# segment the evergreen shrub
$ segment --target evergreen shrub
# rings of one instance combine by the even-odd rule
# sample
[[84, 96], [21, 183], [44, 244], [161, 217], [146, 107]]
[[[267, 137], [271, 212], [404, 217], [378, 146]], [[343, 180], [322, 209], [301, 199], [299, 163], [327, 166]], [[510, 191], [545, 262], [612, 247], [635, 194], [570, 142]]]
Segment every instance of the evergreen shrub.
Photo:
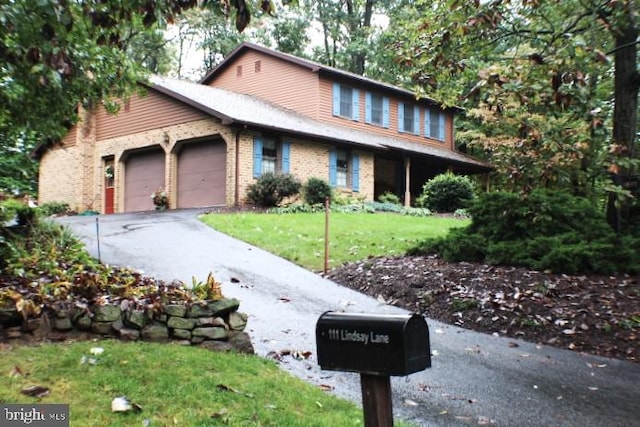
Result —
[[483, 193], [468, 209], [473, 222], [465, 228], [452, 230], [446, 237], [424, 241], [409, 252], [413, 254], [438, 253], [447, 261], [460, 261], [483, 262], [496, 265], [520, 266], [536, 270], [570, 274], [585, 273], [611, 274], [615, 272], [637, 274], [640, 270], [640, 236], [627, 235], [617, 236], [606, 221], [604, 213], [588, 199], [574, 196], [565, 191], [534, 190], [527, 196], [504, 192]]
[[304, 202], [310, 205], [320, 204], [324, 204], [326, 198], [332, 199], [333, 191], [330, 185], [325, 181], [319, 178], [311, 177], [303, 186], [302, 190]]
[[285, 198], [297, 195], [300, 191], [301, 183], [290, 174], [274, 173], [268, 172], [261, 175], [256, 182], [250, 185], [248, 189], [247, 197], [250, 202], [257, 206], [264, 207], [274, 207], [279, 205]]
[[436, 176], [423, 185], [422, 194], [416, 199], [416, 204], [421, 207], [425, 207], [432, 211], [439, 212], [453, 212], [458, 209], [465, 208], [474, 197], [474, 187], [472, 182], [468, 177], [458, 175], [448, 172]]
[[378, 201], [382, 203], [387, 203], [396, 205], [400, 205], [401, 201], [399, 197], [395, 194], [391, 192], [387, 191], [382, 194], [378, 197]]

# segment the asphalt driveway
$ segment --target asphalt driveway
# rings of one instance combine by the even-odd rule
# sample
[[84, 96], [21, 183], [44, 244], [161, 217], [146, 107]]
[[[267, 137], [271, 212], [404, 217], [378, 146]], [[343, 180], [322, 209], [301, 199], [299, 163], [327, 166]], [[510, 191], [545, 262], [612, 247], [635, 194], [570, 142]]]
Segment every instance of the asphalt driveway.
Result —
[[[177, 279], [191, 284], [192, 276], [204, 281], [210, 271], [222, 283], [224, 296], [239, 298], [241, 310], [249, 315], [248, 331], [258, 354], [264, 356], [288, 350], [313, 351], [313, 356], [303, 361], [286, 355], [279, 364], [283, 369], [313, 384], [332, 386], [334, 394], [361, 403], [359, 375], [320, 370], [315, 359], [315, 327], [318, 317], [327, 310], [375, 313], [404, 313], [404, 311], [335, 284], [280, 258], [211, 229], [197, 221], [198, 209], [89, 217], [65, 217], [57, 220], [71, 227], [82, 239], [93, 256], [98, 257], [97, 231], [99, 227], [100, 257], [103, 263], [131, 267], [155, 278], [170, 281]], [[432, 368], [406, 377], [392, 379], [395, 415], [421, 426], [493, 425], [508, 426], [640, 426], [640, 365], [571, 352], [510, 339], [485, 335], [428, 320], [431, 337]]]

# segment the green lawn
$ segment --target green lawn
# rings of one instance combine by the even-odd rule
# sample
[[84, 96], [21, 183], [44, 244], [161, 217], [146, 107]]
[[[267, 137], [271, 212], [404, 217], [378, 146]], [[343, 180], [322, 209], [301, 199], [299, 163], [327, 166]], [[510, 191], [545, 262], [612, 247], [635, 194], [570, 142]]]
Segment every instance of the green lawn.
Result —
[[[35, 347], [23, 346], [0, 350], [0, 403], [64, 403], [70, 405], [70, 426], [208, 426], [221, 425], [244, 426], [362, 426], [362, 411], [356, 405], [338, 398], [283, 371], [272, 361], [254, 356], [212, 352], [201, 348], [167, 344], [137, 343], [123, 343], [113, 341], [48, 344]], [[123, 396], [142, 407], [142, 412], [114, 413], [111, 409], [112, 399]], [[50, 388], [50, 394], [39, 399], [21, 394], [21, 389], [36, 385]], [[92, 347], [101, 347], [105, 351], [96, 357], [90, 353]], [[96, 358], [96, 364], [82, 363], [83, 356]]]
[[[425, 238], [445, 235], [450, 228], [466, 226], [470, 221], [444, 217], [419, 217], [407, 216], [391, 213], [331, 213], [329, 222], [330, 226], [329, 267], [336, 267], [346, 262], [364, 259], [370, 256], [401, 255], [409, 248]], [[202, 221], [217, 230], [276, 254], [310, 270], [322, 272], [324, 264], [324, 235], [325, 213], [272, 214], [258, 213], [234, 213], [232, 214], [209, 214], [201, 216]]]

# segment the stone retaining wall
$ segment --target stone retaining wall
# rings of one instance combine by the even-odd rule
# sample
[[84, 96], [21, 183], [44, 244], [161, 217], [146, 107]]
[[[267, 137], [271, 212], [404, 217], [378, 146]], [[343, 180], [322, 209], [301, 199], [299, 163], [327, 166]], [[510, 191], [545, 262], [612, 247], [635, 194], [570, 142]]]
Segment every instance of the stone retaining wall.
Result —
[[197, 345], [216, 351], [234, 351], [253, 354], [254, 352], [249, 336], [244, 330], [247, 323], [247, 314], [238, 312], [239, 300], [223, 298], [219, 300], [202, 301], [190, 304], [173, 304], [143, 309], [134, 308], [128, 299], [119, 304], [109, 304], [89, 306], [77, 303], [55, 303], [51, 306], [45, 306], [39, 316], [24, 320], [14, 308], [0, 310], [0, 338], [5, 339], [15, 339], [32, 337], [45, 339], [52, 336], [59, 340], [61, 335], [79, 332], [94, 334], [103, 337], [115, 337], [125, 341], [132, 341], [175, 342], [186, 345]]

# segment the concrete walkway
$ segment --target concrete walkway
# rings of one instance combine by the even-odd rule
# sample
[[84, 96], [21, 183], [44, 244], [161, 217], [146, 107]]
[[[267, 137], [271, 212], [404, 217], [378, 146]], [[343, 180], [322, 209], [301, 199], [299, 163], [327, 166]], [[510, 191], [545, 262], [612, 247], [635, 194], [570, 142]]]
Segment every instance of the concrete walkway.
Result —
[[[249, 331], [257, 353], [262, 356], [285, 349], [314, 352], [307, 361], [285, 356], [279, 365], [285, 370], [313, 384], [331, 386], [336, 395], [361, 403], [359, 375], [320, 370], [315, 359], [315, 324], [320, 315], [327, 310], [375, 313], [404, 313], [404, 311], [335, 284], [280, 258], [211, 229], [197, 221], [198, 210], [185, 210], [90, 217], [65, 217], [57, 220], [69, 226], [85, 242], [90, 253], [98, 258], [96, 220], [100, 230], [100, 257], [103, 263], [131, 267], [155, 278], [170, 281], [176, 279], [190, 284], [193, 276], [203, 281], [211, 271], [222, 284], [224, 296], [239, 298], [241, 311], [249, 314]], [[488, 336], [429, 320], [433, 368], [402, 378], [392, 378], [394, 415], [421, 426], [495, 425], [507, 426], [640, 426], [640, 365], [566, 351], [507, 338]]]

